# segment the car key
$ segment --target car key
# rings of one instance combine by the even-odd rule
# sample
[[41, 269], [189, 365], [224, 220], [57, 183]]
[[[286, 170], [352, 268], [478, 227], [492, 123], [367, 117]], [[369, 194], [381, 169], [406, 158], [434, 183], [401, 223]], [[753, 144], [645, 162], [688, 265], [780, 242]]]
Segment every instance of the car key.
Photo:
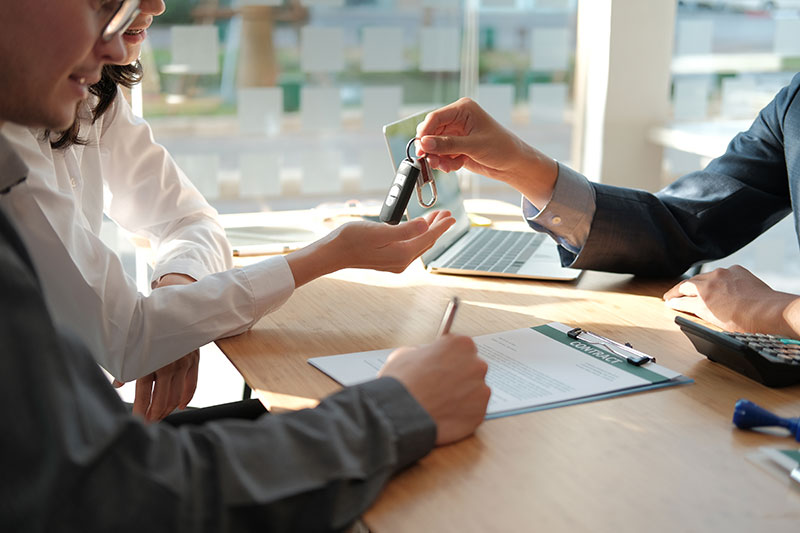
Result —
[[398, 224], [402, 218], [412, 194], [413, 189], [417, 186], [419, 176], [421, 172], [421, 168], [418, 160], [414, 162], [410, 157], [401, 161], [394, 180], [387, 194], [380, 213], [380, 220], [388, 224], [393, 225]]
[[[416, 138], [412, 138], [407, 145], [406, 150], [407, 157], [400, 163], [394, 180], [383, 203], [379, 219], [390, 225], [395, 225], [399, 223], [404, 214], [411, 196], [412, 189], [416, 186], [418, 203], [425, 208], [433, 207], [437, 199], [437, 191], [432, 169], [426, 157], [412, 158], [410, 150]], [[426, 203], [422, 195], [422, 187], [429, 182], [432, 192], [432, 199]]]

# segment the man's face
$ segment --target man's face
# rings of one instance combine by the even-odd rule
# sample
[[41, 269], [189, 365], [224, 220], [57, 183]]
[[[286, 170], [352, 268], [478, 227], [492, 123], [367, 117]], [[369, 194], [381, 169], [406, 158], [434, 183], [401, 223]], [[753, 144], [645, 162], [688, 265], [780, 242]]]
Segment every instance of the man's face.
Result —
[[125, 53], [121, 38], [117, 36], [105, 43], [100, 37], [101, 31], [119, 5], [119, 0], [0, 0], [0, 10], [3, 14], [0, 25], [0, 119], [32, 126], [42, 126], [57, 130], [67, 128], [74, 121], [77, 104], [88, 96], [88, 87], [99, 80], [103, 64], [121, 61]]

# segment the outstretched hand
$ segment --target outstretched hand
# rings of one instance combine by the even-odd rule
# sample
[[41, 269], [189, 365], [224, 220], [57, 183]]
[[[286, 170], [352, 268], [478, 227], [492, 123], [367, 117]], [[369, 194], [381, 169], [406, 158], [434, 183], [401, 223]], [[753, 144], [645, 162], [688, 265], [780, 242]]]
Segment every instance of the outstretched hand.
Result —
[[430, 248], [443, 233], [454, 224], [455, 220], [449, 211], [434, 211], [422, 217], [393, 226], [375, 222], [361, 221], [351, 222], [338, 228], [322, 239], [302, 249], [285, 256], [295, 280], [295, 287], [299, 287], [323, 275], [345, 268], [367, 268], [398, 273], [404, 271], [408, 265]]
[[410, 263], [432, 247], [438, 238], [456, 222], [449, 211], [435, 211], [416, 219], [396, 225], [392, 225], [363, 221], [351, 222], [339, 228], [337, 238], [340, 243], [341, 249], [347, 259], [346, 268], [367, 268], [398, 273], [404, 271]]
[[799, 301], [797, 295], [775, 291], [745, 268], [737, 265], [728, 268], [720, 268], [693, 277], [676, 285], [664, 294], [665, 303], [673, 309], [693, 314], [728, 331], [769, 333], [794, 337], [798, 334], [791, 324], [790, 311]]

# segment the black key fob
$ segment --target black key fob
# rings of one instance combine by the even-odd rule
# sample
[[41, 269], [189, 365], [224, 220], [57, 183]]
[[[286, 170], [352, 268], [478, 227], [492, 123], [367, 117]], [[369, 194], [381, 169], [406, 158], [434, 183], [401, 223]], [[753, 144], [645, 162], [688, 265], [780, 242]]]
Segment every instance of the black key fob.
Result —
[[413, 191], [416, 186], [421, 170], [419, 162], [406, 158], [400, 163], [394, 180], [388, 192], [380, 213], [380, 220], [388, 224], [393, 225], [399, 224], [405, 212]]

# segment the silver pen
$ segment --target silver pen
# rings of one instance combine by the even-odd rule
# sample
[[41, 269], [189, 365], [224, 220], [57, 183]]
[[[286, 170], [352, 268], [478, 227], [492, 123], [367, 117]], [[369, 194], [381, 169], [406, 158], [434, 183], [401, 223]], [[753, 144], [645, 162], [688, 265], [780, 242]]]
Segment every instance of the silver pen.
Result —
[[459, 298], [455, 295], [449, 302], [442, 319], [437, 335], [438, 338], [449, 333], [451, 327], [457, 310], [459, 305]]

